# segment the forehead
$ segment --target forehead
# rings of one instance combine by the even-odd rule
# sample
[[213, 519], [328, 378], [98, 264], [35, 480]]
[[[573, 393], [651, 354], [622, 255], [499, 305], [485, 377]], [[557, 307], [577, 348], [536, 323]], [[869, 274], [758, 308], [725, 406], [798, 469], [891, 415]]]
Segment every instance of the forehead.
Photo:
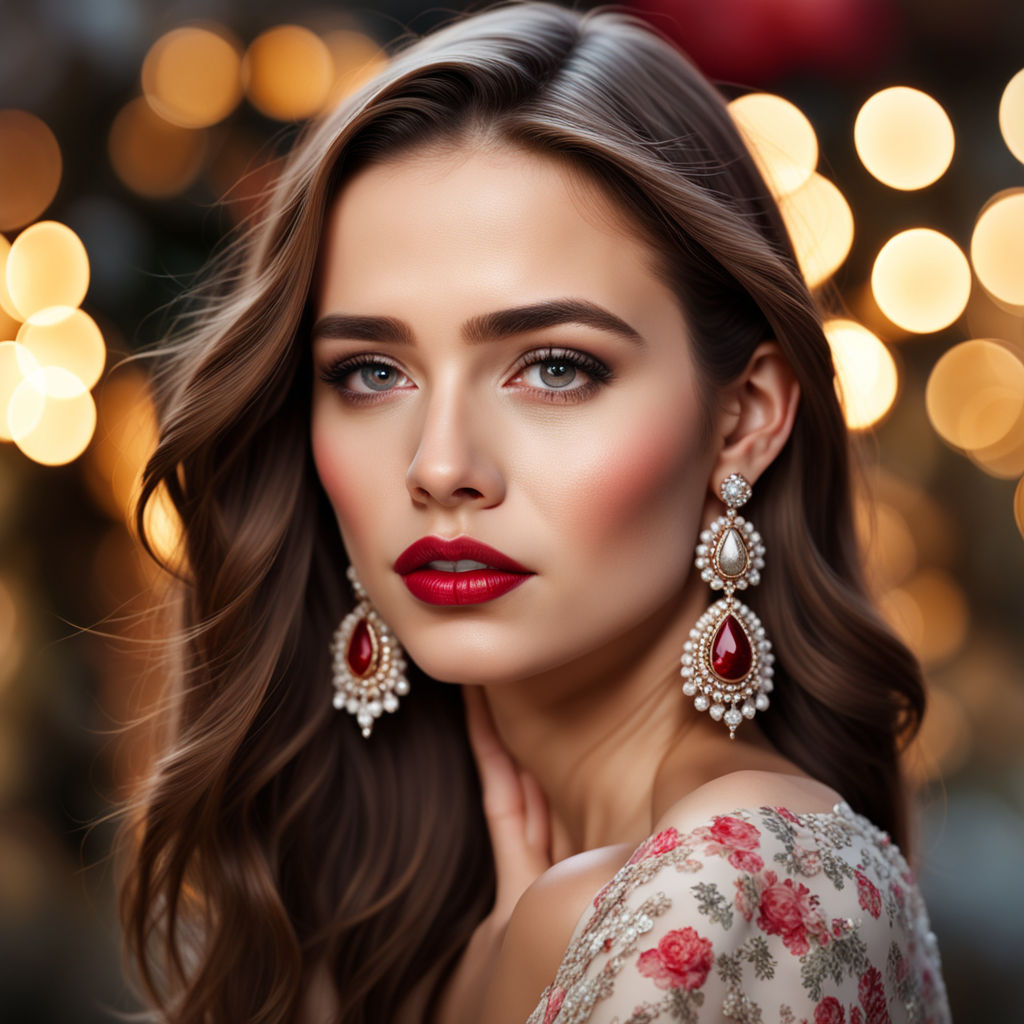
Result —
[[519, 295], [525, 302], [548, 294], [602, 294], [609, 303], [617, 297], [630, 309], [653, 299], [675, 301], [655, 275], [655, 254], [625, 212], [589, 174], [563, 158], [510, 147], [424, 149], [362, 170], [345, 183], [329, 208], [320, 253], [322, 306], [408, 297], [420, 282], [449, 294], [480, 292], [480, 301], [490, 301], [498, 291], [504, 300]]

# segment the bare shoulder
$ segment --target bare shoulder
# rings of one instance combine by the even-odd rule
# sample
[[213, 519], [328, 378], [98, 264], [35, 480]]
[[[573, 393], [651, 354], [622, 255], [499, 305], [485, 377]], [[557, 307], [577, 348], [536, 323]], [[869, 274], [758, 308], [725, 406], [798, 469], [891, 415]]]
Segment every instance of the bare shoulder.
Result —
[[654, 833], [670, 827], [683, 831], [697, 827], [716, 815], [726, 814], [733, 810], [766, 806], [782, 806], [796, 814], [830, 811], [843, 797], [828, 786], [809, 777], [773, 771], [741, 770], [722, 775], [696, 788], [674, 803], [662, 813], [653, 829]]
[[585, 916], [595, 894], [617, 872], [634, 848], [631, 844], [615, 844], [580, 853], [564, 859], [545, 871], [523, 894], [510, 917], [493, 979], [488, 990], [483, 1017], [491, 1024], [522, 1024], [534, 1009], [544, 989], [552, 981], [577, 925]]

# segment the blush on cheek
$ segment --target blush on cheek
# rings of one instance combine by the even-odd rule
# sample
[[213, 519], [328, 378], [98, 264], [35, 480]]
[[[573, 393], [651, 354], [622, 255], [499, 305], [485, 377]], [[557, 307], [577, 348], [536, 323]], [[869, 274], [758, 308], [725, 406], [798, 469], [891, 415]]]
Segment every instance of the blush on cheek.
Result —
[[675, 523], [677, 529], [683, 526], [687, 508], [700, 509], [706, 484], [705, 454], [698, 441], [697, 430], [675, 421], [660, 423], [647, 421], [645, 429], [634, 429], [602, 444], [592, 458], [580, 460], [575, 471], [566, 475], [563, 482], [569, 485], [560, 495], [560, 506], [585, 529], [614, 538], [621, 544], [629, 532], [664, 521]]

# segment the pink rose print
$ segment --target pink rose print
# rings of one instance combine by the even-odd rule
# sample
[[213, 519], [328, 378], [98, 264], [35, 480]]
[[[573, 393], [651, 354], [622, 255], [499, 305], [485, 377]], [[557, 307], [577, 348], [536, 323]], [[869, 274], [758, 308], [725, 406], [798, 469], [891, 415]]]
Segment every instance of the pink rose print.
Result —
[[891, 1024], [881, 975], [878, 969], [872, 966], [862, 976], [858, 985], [858, 999], [864, 1011], [866, 1024]]
[[863, 1024], [863, 1020], [860, 1009], [856, 1007], [852, 1007], [850, 1014], [850, 1024]]
[[725, 854], [730, 864], [740, 870], [753, 873], [763, 868], [763, 860], [760, 855], [754, 852], [759, 846], [760, 831], [755, 827], [732, 816], [717, 816], [710, 827], [701, 827], [694, 830], [692, 834], [695, 838], [707, 841], [705, 855]]
[[546, 1003], [543, 1024], [552, 1024], [560, 1009], [566, 994], [566, 990], [560, 987], [553, 989], [549, 995]]
[[854, 873], [857, 882], [859, 905], [873, 917], [877, 919], [881, 911], [881, 897], [878, 889], [861, 871], [855, 869]]
[[901, 909], [905, 908], [905, 895], [903, 890], [899, 885], [894, 882], [890, 882], [890, 891]]
[[752, 874], [759, 871], [764, 867], [763, 860], [758, 854], [742, 850], [736, 850], [731, 853], [728, 858], [729, 863], [738, 869]]
[[829, 996], [821, 1000], [815, 1010], [814, 1017], [814, 1024], [845, 1024], [845, 1013], [843, 1007], [835, 997]]
[[827, 925], [817, 909], [816, 900], [807, 887], [788, 878], [781, 883], [774, 882], [774, 872], [769, 872], [773, 879], [773, 883], [761, 894], [760, 911], [757, 924], [766, 934], [779, 935], [787, 949], [795, 955], [803, 955], [809, 951], [808, 932], [823, 946], [830, 940]]
[[782, 807], [774, 807], [773, 809], [782, 817], [787, 820], [796, 825], [801, 825], [799, 818], [786, 808]]
[[692, 926], [670, 931], [660, 940], [656, 948], [642, 952], [637, 961], [637, 967], [641, 974], [651, 978], [659, 988], [694, 990], [703, 985], [712, 966], [714, 958], [711, 941], [701, 938]]
[[680, 837], [675, 827], [670, 827], [647, 839], [640, 845], [627, 862], [627, 864], [634, 864], [644, 859], [662, 854], [670, 851], [680, 844]]

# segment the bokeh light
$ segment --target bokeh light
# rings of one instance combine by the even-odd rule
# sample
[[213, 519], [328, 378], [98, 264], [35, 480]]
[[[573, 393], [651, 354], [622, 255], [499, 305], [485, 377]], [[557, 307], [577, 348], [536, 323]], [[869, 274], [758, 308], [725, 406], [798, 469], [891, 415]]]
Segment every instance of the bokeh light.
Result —
[[332, 109], [346, 97], [379, 73], [387, 65], [387, 56], [374, 40], [362, 32], [350, 29], [338, 29], [325, 34], [323, 40], [333, 61], [333, 81], [325, 100], [324, 109]]
[[142, 86], [146, 100], [159, 116], [172, 124], [186, 128], [202, 128], [218, 123], [233, 111], [242, 98], [241, 71], [241, 50], [226, 30], [218, 26], [192, 25], [171, 30], [154, 43], [147, 54], [142, 66]]
[[4, 328], [2, 340], [13, 340], [21, 322], [21, 318], [8, 292], [6, 282], [6, 271], [11, 245], [5, 236], [0, 235], [0, 327]]
[[788, 195], [805, 185], [817, 166], [819, 151], [817, 137], [809, 120], [794, 104], [777, 95], [760, 92], [740, 96], [729, 103], [729, 110], [767, 183], [776, 197]]
[[[106, 378], [97, 393], [99, 423], [95, 441], [87, 458], [88, 480], [94, 493], [111, 515], [121, 519], [134, 531], [134, 505], [139, 493], [142, 471], [156, 445], [158, 437], [157, 418], [146, 376], [138, 369], [124, 368]], [[181, 527], [166, 492], [162, 488], [147, 508], [146, 525], [155, 550], [166, 562], [173, 563], [180, 555]]]
[[1017, 526], [1022, 538], [1024, 538], [1024, 477], [1022, 477], [1015, 490], [1014, 499], [1014, 513]]
[[325, 43], [310, 30], [296, 25], [282, 25], [265, 31], [251, 43], [243, 59], [242, 78], [246, 94], [253, 106], [270, 118], [285, 121], [307, 118], [322, 110], [334, 83], [334, 63]]
[[79, 306], [85, 297], [89, 282], [89, 261], [85, 247], [72, 228], [55, 221], [40, 221], [22, 231], [13, 242], [7, 259], [6, 280], [8, 294], [19, 319], [26, 320], [34, 314], [51, 306]]
[[854, 234], [854, 221], [851, 209], [840, 191], [832, 182], [815, 172], [802, 187], [779, 200], [780, 210], [795, 250], [800, 268], [809, 286], [813, 289], [825, 282], [843, 263], [850, 251]]
[[875, 300], [885, 316], [899, 326], [913, 333], [931, 333], [949, 326], [962, 314], [970, 297], [971, 273], [967, 259], [956, 243], [938, 231], [926, 228], [915, 228], [897, 234], [882, 247], [874, 263], [871, 276], [871, 287]]
[[1004, 141], [1011, 152], [1019, 161], [1024, 162], [1024, 68], [1011, 78], [1002, 94], [998, 115], [1000, 128]]
[[944, 353], [932, 370], [926, 388], [925, 399], [928, 416], [936, 432], [953, 447], [974, 453], [980, 460], [991, 460], [994, 468], [1000, 463], [1008, 464], [1008, 475], [1015, 475], [1013, 458], [1024, 459], [1024, 362], [1005, 345], [986, 339], [972, 339], [958, 344]]
[[59, 146], [51, 129], [38, 117], [25, 111], [14, 109], [0, 110], [0, 230], [6, 231], [19, 228], [37, 219], [52, 202], [60, 183], [62, 171], [62, 160]]
[[895, 362], [890, 352], [878, 337], [857, 322], [840, 317], [825, 322], [824, 329], [832, 354], [837, 376], [837, 390], [847, 425], [852, 429], [864, 429], [878, 422], [892, 406], [898, 390], [898, 376]]
[[865, 102], [857, 116], [854, 128], [855, 147], [863, 164], [872, 175], [890, 187], [903, 190], [920, 189], [933, 183], [946, 171], [952, 159], [955, 143], [953, 127], [945, 110], [934, 98], [919, 90], [903, 86], [895, 86], [876, 93]]
[[967, 635], [969, 616], [966, 598], [960, 586], [946, 570], [931, 568], [919, 572], [904, 584], [885, 593], [879, 599], [880, 608], [887, 621], [922, 661], [931, 665], [947, 660], [962, 647]]
[[60, 367], [39, 368], [25, 376], [15, 389], [8, 407], [8, 424], [15, 443], [22, 452], [35, 461], [50, 466], [66, 464], [79, 456], [89, 443], [96, 424], [96, 409], [91, 394], [71, 372]]
[[201, 168], [207, 144], [203, 130], [188, 129], [171, 124], [156, 114], [143, 97], [137, 97], [125, 105], [114, 118], [108, 138], [109, 157], [115, 173], [126, 186], [140, 195], [150, 198], [164, 198], [178, 194], [191, 184]]
[[1013, 189], [997, 195], [985, 206], [976, 223], [970, 243], [971, 262], [982, 285], [997, 299], [1015, 306], [1024, 306], [1024, 189]]
[[17, 341], [31, 351], [41, 366], [60, 366], [74, 374], [88, 390], [97, 382], [102, 372], [106, 357], [106, 350], [102, 334], [93, 319], [81, 309], [65, 306], [55, 306], [41, 311], [28, 319], [19, 330]]
[[13, 441], [13, 434], [9, 426], [8, 419], [9, 408], [14, 392], [26, 377], [40, 368], [38, 362], [32, 353], [23, 346], [13, 341], [0, 342], [0, 441]]

